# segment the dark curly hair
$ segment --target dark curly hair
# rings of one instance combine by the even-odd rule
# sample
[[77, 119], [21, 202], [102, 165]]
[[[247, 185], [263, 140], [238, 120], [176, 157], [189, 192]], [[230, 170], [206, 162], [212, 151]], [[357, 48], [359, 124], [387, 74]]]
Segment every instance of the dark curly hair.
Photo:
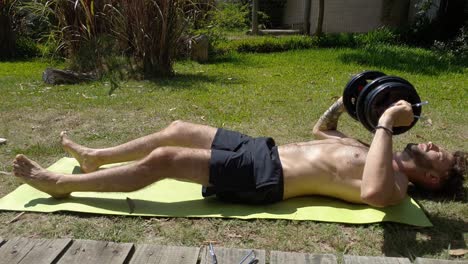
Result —
[[435, 192], [436, 195], [454, 199], [463, 199], [465, 196], [465, 190], [463, 185], [464, 183], [467, 170], [467, 158], [468, 156], [466, 152], [460, 151], [456, 151], [452, 153], [455, 160], [454, 164], [451, 169], [450, 169], [446, 178], [442, 183], [441, 187], [437, 190]]

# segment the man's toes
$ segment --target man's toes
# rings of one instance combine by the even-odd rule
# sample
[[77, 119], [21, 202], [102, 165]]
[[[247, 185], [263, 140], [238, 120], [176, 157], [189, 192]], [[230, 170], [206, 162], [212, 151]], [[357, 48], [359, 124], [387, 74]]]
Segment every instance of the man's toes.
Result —
[[18, 154], [15, 159], [15, 162], [16, 160], [19, 164], [23, 164], [28, 163], [29, 159], [24, 155], [22, 154]]
[[67, 138], [68, 134], [67, 135], [67, 131], [62, 131], [60, 132], [60, 136], [63, 140], [63, 138]]
[[33, 161], [28, 158], [24, 155], [22, 155], [18, 158], [17, 159], [21, 165], [26, 166], [33, 166], [35, 165]]
[[21, 160], [26, 163], [31, 163], [31, 161], [27, 156], [23, 155], [22, 154]]

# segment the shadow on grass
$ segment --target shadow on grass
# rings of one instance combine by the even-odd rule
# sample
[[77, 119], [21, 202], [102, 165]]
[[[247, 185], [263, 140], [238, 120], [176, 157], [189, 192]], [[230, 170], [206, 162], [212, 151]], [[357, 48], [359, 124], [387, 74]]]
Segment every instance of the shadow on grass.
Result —
[[213, 56], [208, 60], [207, 64], [219, 64], [226, 63], [236, 65], [242, 65], [246, 64], [246, 63], [245, 59], [241, 58], [240, 54], [232, 53], [228, 53], [226, 54]]
[[445, 195], [438, 193], [432, 192], [418, 188], [412, 185], [411, 184], [408, 188], [408, 194], [412, 197], [418, 201], [430, 200], [430, 201], [443, 203], [444, 202], [450, 201], [459, 202], [466, 204], [468, 201], [468, 189], [465, 187], [461, 187], [459, 190], [455, 191], [451, 191], [453, 196], [449, 198]]
[[468, 63], [439, 55], [430, 51], [401, 47], [378, 46], [361, 49], [352, 50], [339, 56], [340, 60], [345, 63], [354, 63], [371, 67], [372, 68], [387, 68], [416, 74], [431, 75], [437, 75], [448, 72], [453, 73], [462, 72], [463, 68], [468, 67]]
[[[418, 257], [426, 255], [436, 256], [440, 255], [448, 257], [447, 249], [466, 249], [467, 247], [464, 235], [468, 232], [468, 223], [463, 219], [449, 218], [436, 215], [432, 215], [421, 206], [432, 223], [434, 227], [422, 228], [415, 228], [410, 226], [398, 224], [384, 224], [384, 243], [382, 251], [388, 256], [403, 256], [413, 260]], [[410, 186], [408, 190], [409, 195], [419, 201], [428, 200], [439, 203], [447, 202], [447, 198], [423, 191], [420, 189]], [[464, 187], [464, 192], [460, 192], [459, 196], [454, 196], [452, 200], [461, 203], [460, 207], [464, 207], [467, 202], [467, 191]]]
[[[232, 65], [237, 67], [248, 68], [253, 68], [264, 67], [252, 58], [257, 55], [261, 56], [267, 54], [265, 53], [230, 53], [228, 54], [227, 54], [215, 56], [209, 59], [209, 61], [205, 64], [212, 65], [217, 65], [221, 67], [221, 65]], [[249, 56], [249, 55], [253, 55], [253, 56]], [[279, 52], [274, 52], [277, 53]]]
[[434, 226], [432, 227], [419, 229], [405, 225], [397, 224], [384, 224], [384, 242], [382, 250], [386, 256], [405, 257], [413, 260], [418, 257], [422, 257], [426, 255], [430, 255], [434, 256], [447, 254], [445, 255], [448, 257], [447, 249], [466, 249], [466, 243], [464, 240], [464, 233], [468, 232], [468, 223], [460, 219], [450, 219], [438, 216], [430, 216], [430, 219]]
[[194, 73], [190, 74], [184, 73], [183, 74], [177, 73], [173, 77], [167, 78], [157, 78], [151, 79], [148, 81], [156, 85], [154, 88], [159, 89], [162, 87], [168, 87], [176, 89], [202, 89], [206, 88], [200, 85], [202, 84], [211, 83], [220, 85], [225, 84], [241, 84], [246, 82], [241, 79], [231, 79], [226, 76], [218, 75], [220, 76], [209, 76], [202, 72], [200, 73]]

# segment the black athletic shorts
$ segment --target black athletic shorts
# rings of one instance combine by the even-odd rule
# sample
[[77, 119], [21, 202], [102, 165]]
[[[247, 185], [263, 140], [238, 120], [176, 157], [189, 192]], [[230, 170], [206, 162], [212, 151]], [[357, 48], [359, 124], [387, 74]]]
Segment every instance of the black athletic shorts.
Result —
[[211, 147], [211, 153], [209, 181], [211, 185], [208, 187], [203, 187], [202, 195], [205, 197], [216, 194], [216, 197], [224, 201], [239, 203], [260, 204], [274, 203], [283, 199], [283, 172], [277, 148], [272, 138], [253, 138], [240, 133], [219, 128], [217, 131]]

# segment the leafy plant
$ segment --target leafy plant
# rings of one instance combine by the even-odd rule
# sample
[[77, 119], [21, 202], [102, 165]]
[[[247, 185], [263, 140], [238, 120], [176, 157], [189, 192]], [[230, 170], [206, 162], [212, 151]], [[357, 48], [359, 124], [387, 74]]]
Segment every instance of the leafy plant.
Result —
[[16, 46], [15, 57], [18, 58], [31, 58], [39, 56], [41, 52], [35, 41], [29, 38], [25, 37], [20, 37], [16, 39]]
[[362, 34], [355, 34], [355, 38], [357, 46], [358, 45], [363, 45], [388, 44], [397, 44], [398, 42], [398, 36], [395, 32], [388, 28], [383, 27], [385, 28], [381, 28]]
[[461, 61], [468, 61], [468, 27], [463, 27], [459, 30], [459, 34], [453, 39], [445, 42], [441, 41], [435, 41], [433, 47], [436, 52], [442, 56], [446, 56], [447, 55], [453, 58], [455, 58]]
[[40, 14], [54, 27], [48, 39], [56, 43], [57, 51], [70, 60], [72, 68], [79, 71], [93, 71], [102, 76], [107, 74], [114, 69], [118, 70], [126, 65], [119, 65], [114, 58], [123, 56], [128, 58], [127, 62], [130, 66], [131, 72], [141, 72], [142, 77], [149, 78], [160, 76], [169, 76], [174, 73], [172, 67], [179, 38], [186, 29], [190, 21], [199, 15], [198, 10], [202, 10], [201, 6], [207, 6], [211, 0], [102, 0], [51, 0], [47, 1], [39, 1], [29, 4], [29, 8]]
[[217, 8], [208, 13], [211, 17], [211, 24], [221, 28], [225, 30], [246, 30], [249, 26], [249, 16], [250, 8], [249, 4], [236, 3], [226, 2], [220, 2], [217, 7]]
[[325, 34], [321, 36], [316, 36], [312, 37], [314, 44], [315, 45], [319, 47], [354, 47], [356, 44], [355, 37], [354, 39], [355, 34], [351, 33], [332, 33], [328, 34]]

